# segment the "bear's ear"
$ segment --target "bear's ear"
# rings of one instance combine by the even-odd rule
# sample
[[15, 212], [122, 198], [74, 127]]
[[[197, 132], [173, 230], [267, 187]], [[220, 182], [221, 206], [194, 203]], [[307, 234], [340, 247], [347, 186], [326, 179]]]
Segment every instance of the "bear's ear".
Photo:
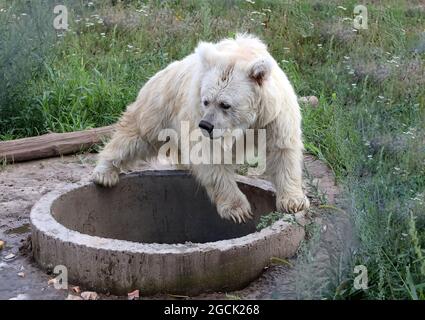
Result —
[[214, 44], [207, 42], [200, 42], [195, 50], [195, 52], [199, 57], [203, 66], [206, 68], [210, 68], [216, 62], [218, 54], [218, 50], [216, 48]]
[[249, 66], [248, 76], [252, 79], [259, 85], [261, 86], [265, 80], [267, 80], [271, 73], [272, 68], [272, 64], [269, 58], [260, 58], [256, 60]]

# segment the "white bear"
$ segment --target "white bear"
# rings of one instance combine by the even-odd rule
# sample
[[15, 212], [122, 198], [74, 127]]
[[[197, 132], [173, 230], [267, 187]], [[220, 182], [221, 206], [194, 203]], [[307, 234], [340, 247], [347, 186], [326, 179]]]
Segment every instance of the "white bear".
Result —
[[[180, 133], [180, 125], [182, 121], [187, 121], [192, 129], [201, 128], [213, 139], [219, 138], [225, 130], [240, 129], [265, 129], [267, 140], [267, 170], [272, 178], [276, 188], [276, 206], [278, 210], [293, 213], [309, 208], [309, 201], [302, 189], [302, 171], [303, 149], [300, 110], [295, 92], [283, 71], [269, 53], [265, 44], [253, 35], [237, 35], [235, 39], [225, 39], [215, 44], [211, 43], [201, 42], [192, 54], [179, 61], [172, 63], [152, 77], [141, 89], [135, 102], [129, 105], [117, 124], [112, 138], [99, 155], [98, 162], [93, 174], [94, 182], [101, 185], [111, 187], [118, 183], [120, 170], [136, 159], [147, 159], [157, 156], [162, 143], [157, 139], [162, 129], [173, 129]], [[233, 165], [212, 164], [210, 165], [191, 165], [190, 169], [197, 179], [205, 188], [211, 200], [215, 205], [220, 216], [240, 223], [251, 217], [251, 207], [246, 197], [239, 189], [235, 181]]]

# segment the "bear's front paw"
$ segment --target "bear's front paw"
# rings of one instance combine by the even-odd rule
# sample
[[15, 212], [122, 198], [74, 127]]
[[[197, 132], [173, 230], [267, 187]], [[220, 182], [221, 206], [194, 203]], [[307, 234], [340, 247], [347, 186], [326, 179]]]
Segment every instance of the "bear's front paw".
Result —
[[295, 213], [304, 210], [308, 209], [310, 205], [309, 199], [304, 195], [298, 196], [294, 196], [286, 195], [288, 196], [283, 196], [278, 198], [276, 202], [276, 206], [278, 211], [282, 211], [290, 213]]
[[225, 219], [232, 220], [236, 223], [240, 223], [245, 222], [253, 217], [251, 212], [251, 208], [248, 200], [244, 197], [239, 197], [241, 198], [236, 198], [226, 202], [217, 204], [217, 209], [220, 216]]
[[92, 181], [97, 184], [107, 187], [112, 187], [116, 185], [119, 181], [119, 172], [117, 169], [113, 168], [107, 168], [103, 166], [97, 166], [94, 171], [92, 175]]

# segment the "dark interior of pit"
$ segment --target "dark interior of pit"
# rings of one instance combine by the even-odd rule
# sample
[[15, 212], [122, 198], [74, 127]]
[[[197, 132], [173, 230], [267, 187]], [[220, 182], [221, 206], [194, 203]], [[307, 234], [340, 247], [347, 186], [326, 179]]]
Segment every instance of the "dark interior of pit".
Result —
[[52, 206], [52, 213], [56, 220], [67, 228], [90, 235], [146, 243], [183, 243], [187, 242], [202, 243], [235, 238], [254, 232], [261, 216], [275, 210], [275, 202], [273, 193], [247, 184], [240, 183], [239, 187], [249, 200], [254, 215], [253, 219], [244, 224], [237, 224], [232, 221], [221, 219], [202, 186], [186, 171], [145, 171], [124, 176], [115, 188], [105, 188], [93, 185], [82, 187], [65, 194], [56, 200]]

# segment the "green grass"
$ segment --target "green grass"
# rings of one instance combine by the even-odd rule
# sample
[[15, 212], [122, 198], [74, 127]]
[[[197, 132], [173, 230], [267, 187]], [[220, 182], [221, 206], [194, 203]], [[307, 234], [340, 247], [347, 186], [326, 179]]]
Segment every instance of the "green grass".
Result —
[[[353, 263], [366, 265], [369, 276], [369, 290], [358, 291], [348, 284], [356, 275], [348, 273], [327, 297], [333, 298], [398, 299], [425, 299], [425, 217], [424, 212], [425, 190], [425, 94], [424, 53], [414, 53], [420, 41], [425, 19], [425, 9], [414, 8], [420, 1], [386, 1], [382, 4], [368, 4], [369, 29], [353, 32], [350, 20], [354, 6], [360, 1], [255, 1], [254, 5], [245, 1], [129, 1], [113, 6], [106, 2], [94, 1], [94, 6], [87, 6], [87, 2], [65, 1], [69, 9], [71, 30], [63, 34], [52, 30], [48, 13], [51, 7], [28, 6], [29, 2], [0, 0], [0, 7], [7, 10], [0, 13], [0, 58], [0, 104], [0, 139], [6, 140], [50, 132], [64, 132], [106, 125], [113, 123], [149, 77], [172, 61], [183, 57], [192, 51], [199, 40], [216, 40], [244, 31], [255, 33], [265, 40], [271, 52], [292, 81], [299, 95], [316, 95], [320, 100], [319, 108], [303, 108], [303, 126], [306, 148], [332, 168], [349, 201], [360, 246], [353, 258]], [[32, 19], [25, 20], [22, 12], [28, 13]]]

